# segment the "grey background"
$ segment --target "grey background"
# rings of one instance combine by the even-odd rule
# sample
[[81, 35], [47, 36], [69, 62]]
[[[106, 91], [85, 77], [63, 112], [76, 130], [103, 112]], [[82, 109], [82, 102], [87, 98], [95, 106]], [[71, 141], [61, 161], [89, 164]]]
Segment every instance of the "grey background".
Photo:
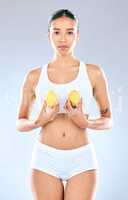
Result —
[[[39, 130], [23, 133], [17, 132], [15, 126], [17, 109], [19, 101], [19, 95], [21, 84], [26, 73], [34, 67], [38, 65], [42, 65], [52, 58], [53, 52], [47, 38], [47, 32], [48, 20], [51, 14], [56, 10], [62, 8], [67, 8], [71, 10], [78, 16], [80, 24], [80, 39], [75, 49], [75, 55], [80, 59], [88, 63], [92, 63], [100, 65], [104, 70], [108, 80], [113, 112], [114, 124], [112, 129], [99, 131], [89, 130], [89, 136], [94, 143], [100, 166], [100, 174], [96, 200], [128, 200], [127, 184], [128, 176], [127, 170], [128, 168], [128, 161], [127, 156], [128, 152], [127, 145], [128, 134], [127, 127], [127, 104], [128, 100], [127, 63], [128, 41], [127, 37], [128, 33], [128, 28], [127, 1], [115, 0], [75, 1], [66, 1], [63, 3], [60, 1], [29, 1], [4, 0], [0, 6], [0, 91], [1, 95], [0, 102], [0, 109], [1, 113], [0, 118], [0, 187], [0, 200], [28, 200], [32, 199], [30, 187], [30, 170], [29, 165], [31, 157], [32, 148], [35, 140], [38, 136]], [[96, 107], [94, 106], [93, 114], [97, 112]]]

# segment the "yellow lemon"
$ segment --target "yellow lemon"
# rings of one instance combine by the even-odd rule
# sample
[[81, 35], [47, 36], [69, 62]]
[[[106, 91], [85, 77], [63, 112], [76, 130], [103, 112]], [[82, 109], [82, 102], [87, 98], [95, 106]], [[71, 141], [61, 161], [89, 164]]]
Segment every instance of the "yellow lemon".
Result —
[[46, 97], [45, 96], [46, 103], [48, 107], [52, 107], [56, 105], [58, 102], [57, 96], [55, 92], [53, 90], [49, 90]]
[[73, 90], [69, 93], [68, 98], [70, 101], [73, 108], [76, 108], [80, 100], [80, 94], [77, 90]]

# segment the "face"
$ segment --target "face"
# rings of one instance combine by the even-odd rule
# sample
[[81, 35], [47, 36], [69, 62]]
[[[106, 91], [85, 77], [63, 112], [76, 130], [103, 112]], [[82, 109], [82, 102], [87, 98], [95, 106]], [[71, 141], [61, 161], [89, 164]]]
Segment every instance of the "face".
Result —
[[48, 37], [51, 44], [56, 53], [66, 54], [72, 52], [79, 38], [79, 31], [77, 29], [77, 23], [76, 21], [71, 19], [67, 17], [59, 17], [61, 18], [56, 19], [51, 22], [51, 26], [49, 31], [48, 33]]

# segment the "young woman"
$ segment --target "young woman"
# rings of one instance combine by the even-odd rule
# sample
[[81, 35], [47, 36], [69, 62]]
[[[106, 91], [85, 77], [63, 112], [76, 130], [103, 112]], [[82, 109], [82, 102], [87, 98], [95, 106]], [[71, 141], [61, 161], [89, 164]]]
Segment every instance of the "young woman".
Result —
[[[112, 116], [111, 105], [108, 90], [107, 80], [103, 71], [99, 66], [92, 64], [87, 64], [75, 57], [73, 52], [79, 38], [79, 27], [78, 20], [71, 11], [63, 9], [54, 12], [49, 22], [48, 37], [54, 51], [53, 58], [46, 64], [42, 67], [39, 66], [29, 71], [24, 79], [21, 92], [21, 99], [18, 113], [17, 126], [17, 130], [26, 132], [41, 127], [40, 136], [34, 146], [32, 157], [31, 166], [32, 170], [31, 175], [31, 185], [33, 197], [34, 200], [94, 200], [96, 192], [98, 163], [96, 157], [94, 148], [92, 143], [88, 137], [87, 128], [99, 130], [110, 129], [112, 125]], [[58, 95], [59, 103], [52, 107], [50, 112], [47, 112], [47, 105], [44, 98], [50, 88]], [[92, 97], [94, 97], [98, 105], [101, 114], [99, 118], [95, 119], [90, 119], [88, 111], [89, 104], [91, 101]], [[76, 109], [73, 108], [68, 98], [69, 92], [74, 89], [79, 91], [81, 98]], [[40, 106], [40, 110], [35, 119], [30, 119], [30, 114], [35, 100], [37, 100]], [[66, 186], [64, 187], [63, 181], [66, 181]]]

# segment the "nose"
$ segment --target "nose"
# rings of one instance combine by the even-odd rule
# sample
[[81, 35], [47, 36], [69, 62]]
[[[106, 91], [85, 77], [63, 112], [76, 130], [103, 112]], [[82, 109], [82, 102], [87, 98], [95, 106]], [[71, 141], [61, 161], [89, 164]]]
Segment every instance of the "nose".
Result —
[[62, 41], [66, 41], [66, 37], [65, 34], [62, 34], [60, 37], [61, 42]]

